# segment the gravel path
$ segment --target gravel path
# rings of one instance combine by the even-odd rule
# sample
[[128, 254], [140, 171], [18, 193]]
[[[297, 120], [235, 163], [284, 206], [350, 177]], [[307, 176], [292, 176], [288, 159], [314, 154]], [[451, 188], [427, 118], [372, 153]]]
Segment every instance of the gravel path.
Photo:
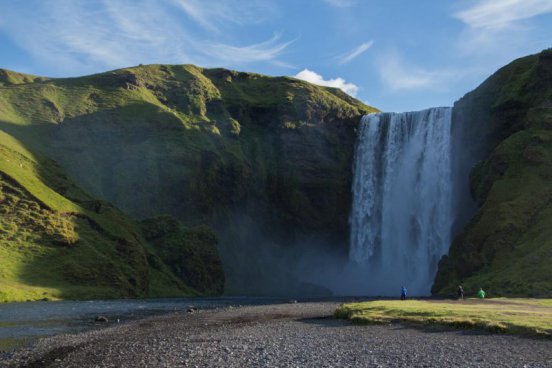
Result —
[[62, 335], [43, 339], [30, 348], [19, 350], [0, 361], [0, 367], [169, 367], [175, 366], [198, 367], [430, 367], [552, 367], [552, 341], [472, 332], [448, 331], [430, 331], [406, 327], [400, 324], [385, 326], [359, 326], [331, 318], [337, 303], [299, 303], [291, 304], [229, 308], [159, 316], [104, 329], [72, 335]]

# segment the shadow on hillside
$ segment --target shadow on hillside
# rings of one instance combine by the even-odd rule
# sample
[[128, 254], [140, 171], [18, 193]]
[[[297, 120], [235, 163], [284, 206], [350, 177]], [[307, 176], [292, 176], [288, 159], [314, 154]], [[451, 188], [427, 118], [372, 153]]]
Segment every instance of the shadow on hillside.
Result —
[[[75, 244], [55, 244], [49, 235], [32, 230], [30, 224], [20, 226], [23, 232], [29, 230], [34, 238], [31, 242], [20, 233], [17, 240], [25, 245], [8, 251], [21, 253], [15, 259], [24, 258], [17, 272], [18, 281], [26, 285], [37, 287], [40, 293], [28, 292], [30, 300], [52, 297], [87, 299], [93, 298], [134, 297], [145, 295], [149, 278], [145, 251], [136, 238], [135, 228], [131, 221], [105, 203], [93, 199], [69, 180], [65, 172], [76, 182], [86, 182], [87, 178], [94, 184], [84, 189], [90, 193], [104, 198], [104, 189], [117, 185], [117, 178], [126, 175], [116, 170], [118, 157], [125, 154], [124, 148], [108, 139], [114, 135], [122, 135], [129, 128], [117, 130], [116, 122], [109, 120], [110, 112], [93, 114], [75, 119], [66, 119], [62, 124], [38, 123], [31, 125], [17, 125], [0, 121], [0, 129], [18, 140], [24, 148], [33, 153], [27, 158], [36, 162], [36, 167], [25, 167], [32, 163], [21, 159], [19, 149], [8, 154], [19, 157], [16, 169], [26, 178], [34, 176], [48, 188], [85, 208], [99, 218], [105, 217], [103, 223], [82, 215], [75, 217], [75, 232], [80, 240]], [[146, 117], [153, 109], [148, 107], [140, 128], [134, 127], [134, 136], [128, 137], [130, 146], [151, 139], [173, 139], [186, 128], [176, 119], [163, 119], [162, 134], [157, 134], [155, 122]], [[53, 198], [47, 194], [40, 199], [45, 189], [31, 190], [39, 203], [35, 208], [46, 207], [56, 208], [59, 204], [47, 203]], [[139, 166], [145, 155], [137, 155], [135, 162], [137, 171], [141, 169], [141, 176], [148, 178], [160, 173], [145, 173]], [[94, 164], [94, 154], [112, 158], [99, 169]], [[162, 281], [166, 283], [168, 292], [177, 292], [179, 286], [169, 279]], [[102, 131], [93, 131], [99, 120], [107, 124]], [[127, 195], [132, 195], [135, 189], [126, 187], [119, 190]], [[158, 156], [167, 154], [161, 144]], [[46, 156], [56, 159], [66, 170]], [[35, 184], [20, 182], [23, 186]]]
[[[209, 136], [196, 129], [188, 129], [176, 116], [153, 105], [146, 104], [96, 112], [74, 118], [67, 118], [61, 123], [36, 122], [30, 125], [16, 125], [0, 121], [0, 128], [17, 139], [31, 152], [48, 157], [58, 163], [73, 182], [79, 183], [82, 189], [94, 197], [104, 199], [114, 204], [126, 213], [143, 218], [162, 213], [177, 215], [182, 207], [187, 208], [197, 205], [184, 195], [182, 188], [193, 186], [194, 172], [190, 172], [201, 160], [201, 146], [214, 145]], [[40, 165], [38, 174], [45, 183], [54, 183], [52, 189], [63, 195], [70, 194], [61, 186], [55, 184], [60, 180], [55, 180], [48, 167], [42, 170], [44, 160], [37, 156]], [[180, 151], [170, 149], [179, 146]]]

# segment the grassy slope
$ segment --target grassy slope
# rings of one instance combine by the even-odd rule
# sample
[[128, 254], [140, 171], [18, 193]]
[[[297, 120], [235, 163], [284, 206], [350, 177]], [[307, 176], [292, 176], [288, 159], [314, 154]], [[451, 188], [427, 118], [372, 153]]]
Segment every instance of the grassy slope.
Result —
[[[289, 77], [276, 78], [220, 69], [204, 69], [189, 65], [147, 65], [78, 78], [56, 79], [37, 78], [8, 71], [0, 89], [0, 129], [21, 141], [26, 148], [54, 159], [77, 184], [95, 197], [109, 201], [128, 214], [141, 219], [168, 213], [188, 225], [215, 225], [226, 241], [220, 245], [231, 275], [237, 272], [256, 270], [272, 277], [276, 271], [267, 271], [266, 264], [253, 264], [262, 248], [258, 241], [244, 241], [240, 238], [242, 222], [235, 214], [244, 214], [256, 226], [266, 226], [256, 231], [271, 239], [267, 243], [292, 244], [297, 233], [306, 236], [321, 232], [322, 237], [335, 246], [337, 237], [346, 246], [350, 200], [350, 176], [356, 126], [362, 114], [376, 110], [336, 89], [321, 87]], [[247, 279], [258, 278], [258, 272], [241, 278], [248, 284]], [[287, 239], [272, 239], [286, 233]]]
[[466, 96], [456, 104], [455, 109], [463, 120], [472, 130], [473, 136], [486, 136], [491, 148], [489, 155], [473, 169], [471, 174], [472, 192], [480, 207], [478, 213], [453, 243], [448, 256], [441, 261], [433, 292], [439, 294], [453, 293], [457, 284], [462, 283], [468, 288], [474, 289], [480, 286], [496, 295], [525, 296], [552, 296], [552, 187], [551, 183], [552, 177], [552, 51], [548, 50], [516, 61], [500, 70], [477, 89]]
[[32, 154], [13, 138], [0, 131], [0, 301], [18, 301], [44, 299], [80, 299], [149, 296], [192, 295], [198, 294], [172, 274], [161, 261], [156, 268], [149, 265], [148, 259], [157, 259], [143, 239], [139, 228], [121, 213], [105, 203], [93, 200], [71, 183], [56, 164], [50, 160]]
[[495, 332], [502, 332], [535, 335], [552, 337], [552, 299], [502, 299], [487, 299], [483, 301], [472, 299], [461, 301], [422, 301], [418, 300], [396, 301], [377, 301], [347, 304], [340, 306], [336, 311], [335, 315], [340, 318], [346, 318], [358, 323], [387, 323], [398, 320], [404, 322], [422, 325], [442, 325], [457, 328], [472, 328], [489, 330]]

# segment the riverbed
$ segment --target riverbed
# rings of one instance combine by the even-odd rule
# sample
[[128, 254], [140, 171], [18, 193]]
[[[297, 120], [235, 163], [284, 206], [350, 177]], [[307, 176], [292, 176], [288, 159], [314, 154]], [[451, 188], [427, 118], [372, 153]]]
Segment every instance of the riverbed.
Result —
[[[191, 308], [200, 309], [209, 309], [227, 306], [254, 305], [274, 304], [288, 302], [290, 299], [258, 297], [214, 297], [212, 298], [180, 298], [146, 299], [99, 300], [87, 301], [47, 301], [0, 304], [0, 353], [9, 351], [15, 348], [35, 341], [39, 338], [64, 333], [73, 333], [120, 324], [146, 317], [171, 312], [186, 311]], [[105, 316], [109, 322], [95, 322], [97, 316]]]

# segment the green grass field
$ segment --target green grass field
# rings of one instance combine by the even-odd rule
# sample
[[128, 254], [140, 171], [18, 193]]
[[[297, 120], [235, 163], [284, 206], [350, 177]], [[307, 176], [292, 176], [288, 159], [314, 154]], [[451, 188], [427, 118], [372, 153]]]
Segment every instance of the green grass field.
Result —
[[405, 301], [393, 300], [383, 300], [346, 304], [341, 305], [335, 312], [335, 317], [344, 318], [359, 323], [388, 323], [395, 321], [427, 326], [438, 325], [466, 329], [480, 329], [497, 332], [544, 336], [548, 338], [552, 337], [552, 299], [527, 299], [498, 298], [485, 300], [469, 299], [461, 301], [451, 300], [409, 300]]

